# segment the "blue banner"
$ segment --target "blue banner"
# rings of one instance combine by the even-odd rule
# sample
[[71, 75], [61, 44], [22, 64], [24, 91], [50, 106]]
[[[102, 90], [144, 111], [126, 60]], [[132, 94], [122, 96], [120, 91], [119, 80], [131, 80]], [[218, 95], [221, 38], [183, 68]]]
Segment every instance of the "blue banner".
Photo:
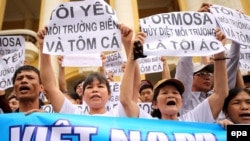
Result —
[[127, 118], [120, 118], [96, 116], [87, 116], [67, 114], [36, 113], [33, 113], [27, 116], [22, 113], [13, 113], [9, 114], [0, 114], [0, 123], [1, 127], [0, 129], [1, 141], [226, 141], [226, 132], [220, 125], [216, 124], [197, 123], [162, 120], [147, 119]]

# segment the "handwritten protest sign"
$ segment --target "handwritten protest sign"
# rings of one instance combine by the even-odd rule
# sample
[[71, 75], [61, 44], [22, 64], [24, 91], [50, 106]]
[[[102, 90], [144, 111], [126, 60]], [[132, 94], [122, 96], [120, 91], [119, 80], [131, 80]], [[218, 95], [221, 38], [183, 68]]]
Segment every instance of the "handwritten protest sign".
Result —
[[121, 82], [110, 82], [109, 85], [110, 83], [111, 94], [110, 98], [107, 104], [107, 109], [110, 110], [112, 109], [119, 103], [120, 99], [120, 88]]
[[122, 69], [122, 65], [124, 61], [125, 62], [126, 59], [125, 58], [121, 52], [113, 52], [115, 53], [111, 53], [106, 55], [107, 59], [105, 66], [106, 68], [106, 73], [107, 75], [110, 71], [114, 74], [112, 75], [119, 76], [123, 73]]
[[214, 54], [220, 52], [224, 51], [224, 49], [221, 42], [217, 40], [215, 36], [216, 22], [214, 17], [209, 13], [187, 12], [175, 12], [171, 13], [164, 13], [155, 15], [141, 19], [140, 20], [141, 31], [145, 32], [147, 35], [143, 49], [144, 55], [161, 56], [205, 56]]
[[161, 60], [161, 57], [157, 56], [147, 56], [146, 58], [142, 58], [138, 59], [138, 61], [141, 75], [142, 74], [146, 74], [153, 73], [162, 72], [163, 70], [163, 64]]
[[97, 66], [102, 66], [102, 62], [100, 56], [100, 54], [69, 54], [71, 55], [66, 55], [63, 57], [62, 66], [75, 67], [80, 67]]
[[79, 54], [90, 53], [95, 53], [105, 51], [116, 51], [121, 50], [121, 34], [118, 28], [117, 18], [115, 12], [105, 1], [101, 0], [84, 0], [86, 1], [71, 2], [63, 3], [59, 5], [52, 11], [49, 24], [48, 25], [48, 30], [45, 37], [44, 44], [43, 53], [55, 55], [63, 55], [75, 53]]
[[210, 8], [211, 13], [213, 13], [214, 17], [215, 17], [219, 24], [221, 29], [223, 30], [227, 38], [244, 45], [249, 45], [250, 43], [250, 17], [239, 11], [234, 10], [223, 6], [217, 5], [212, 5]]
[[0, 36], [0, 60], [0, 90], [4, 90], [13, 86], [12, 82], [12, 78], [14, 74], [14, 73], [18, 67], [22, 66], [25, 58], [25, 39], [21, 36]]

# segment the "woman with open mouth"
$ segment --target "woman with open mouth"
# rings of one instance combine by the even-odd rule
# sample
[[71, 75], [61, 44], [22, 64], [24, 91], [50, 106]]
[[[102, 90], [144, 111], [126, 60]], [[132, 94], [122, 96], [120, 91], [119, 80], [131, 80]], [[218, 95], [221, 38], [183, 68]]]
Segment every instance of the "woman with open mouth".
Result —
[[229, 91], [229, 95], [228, 96], [225, 100], [223, 108], [223, 111], [226, 116], [226, 119], [224, 119], [217, 122], [224, 127], [226, 127], [227, 125], [234, 124], [250, 124], [250, 90], [246, 88], [234, 88]]

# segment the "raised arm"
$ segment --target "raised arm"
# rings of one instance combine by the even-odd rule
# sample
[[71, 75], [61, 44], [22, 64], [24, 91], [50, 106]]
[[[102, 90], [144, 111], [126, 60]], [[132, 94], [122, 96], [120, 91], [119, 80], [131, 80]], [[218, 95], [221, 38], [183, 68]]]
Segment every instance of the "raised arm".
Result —
[[231, 47], [229, 51], [228, 56], [231, 59], [226, 60], [227, 71], [228, 75], [228, 85], [229, 89], [235, 88], [236, 82], [237, 72], [239, 71], [237, 71], [239, 66], [240, 50], [240, 44], [236, 43], [237, 42], [232, 41]]
[[41, 55], [40, 62], [40, 68], [41, 77], [44, 88], [46, 92], [46, 95], [51, 103], [55, 112], [59, 112], [60, 111], [63, 104], [65, 98], [63, 94], [57, 86], [56, 82], [56, 78], [53, 72], [50, 55], [42, 53], [43, 47], [43, 41], [47, 30], [45, 29], [47, 28], [42, 28], [37, 34], [38, 41], [40, 48], [40, 57]]
[[140, 71], [139, 64], [140, 63], [136, 62], [135, 70], [134, 79], [134, 84], [133, 95], [133, 99], [137, 104], [139, 97], [139, 91], [141, 83], [141, 76]]
[[167, 57], [166, 56], [162, 56], [161, 59], [161, 60], [163, 64], [162, 78], [163, 79], [170, 79], [171, 77], [169, 68], [167, 60]]
[[[245, 88], [243, 77], [242, 78], [241, 70], [238, 68], [236, 76], [236, 82], [235, 87], [241, 88]], [[229, 87], [229, 89], [230, 89], [230, 88]]]
[[63, 56], [59, 56], [57, 57], [58, 61], [58, 65], [59, 71], [58, 78], [59, 88], [63, 93], [67, 93], [68, 91], [67, 85], [65, 77], [65, 68], [62, 66]]
[[105, 54], [103, 53], [101, 53], [101, 57], [100, 55], [102, 61], [102, 65], [99, 69], [100, 74], [102, 74], [105, 78], [106, 76], [106, 65], [105, 67], [107, 59], [107, 58]]
[[[128, 117], [138, 117], [139, 115], [139, 109], [137, 105], [136, 101], [133, 100], [134, 88], [134, 83], [135, 71], [137, 63], [133, 56], [133, 45], [131, 41], [132, 39], [132, 34], [133, 34], [132, 30], [129, 30], [121, 34], [127, 34], [127, 41], [131, 40], [130, 41], [130, 44], [123, 45], [125, 46], [128, 57], [127, 58], [127, 62], [123, 77], [121, 84], [120, 95], [120, 100], [123, 107]], [[144, 33], [139, 33], [138, 35], [137, 33], [136, 39], [138, 42], [139, 40], [142, 45], [145, 35]]]
[[209, 10], [210, 6], [212, 6], [212, 4], [206, 3], [202, 3], [202, 4], [198, 10], [198, 12], [210, 12], [210, 8]]
[[[217, 118], [219, 114], [222, 109], [224, 102], [225, 99], [228, 95], [228, 81], [226, 67], [226, 60], [225, 53], [223, 52], [219, 53], [214, 55], [214, 93], [209, 97], [208, 98], [209, 103], [214, 119], [218, 119]], [[224, 34], [223, 34], [221, 30], [217, 29], [216, 32], [216, 38], [222, 42], [224, 45], [226, 39]]]
[[[133, 87], [134, 85], [133, 90], [133, 99], [136, 103], [138, 101], [139, 95], [138, 96], [141, 82], [141, 78], [140, 73], [139, 65], [140, 64], [136, 63], [135, 68], [133, 74], [134, 72], [134, 77], [133, 77], [134, 79], [132, 83], [131, 84]], [[130, 54], [131, 47], [130, 47], [132, 44], [132, 36], [130, 40], [129, 38], [131, 37], [127, 38], [124, 38], [123, 36], [122, 41], [123, 45], [124, 45], [127, 58], [127, 60]]]

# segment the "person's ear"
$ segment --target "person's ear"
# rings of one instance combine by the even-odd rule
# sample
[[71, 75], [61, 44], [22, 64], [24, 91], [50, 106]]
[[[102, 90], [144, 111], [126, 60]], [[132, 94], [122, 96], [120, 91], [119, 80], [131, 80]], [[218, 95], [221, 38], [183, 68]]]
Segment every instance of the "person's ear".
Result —
[[42, 85], [40, 85], [41, 92], [44, 91], [44, 86]]

